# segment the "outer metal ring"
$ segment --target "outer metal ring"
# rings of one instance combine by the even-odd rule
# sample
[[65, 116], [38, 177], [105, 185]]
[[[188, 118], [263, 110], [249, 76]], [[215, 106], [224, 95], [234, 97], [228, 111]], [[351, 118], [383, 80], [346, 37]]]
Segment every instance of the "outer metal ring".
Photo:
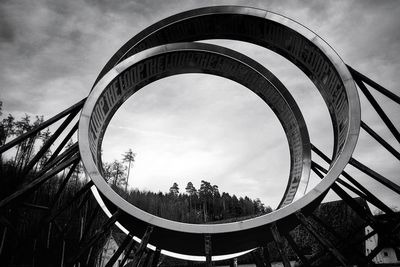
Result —
[[[313, 32], [298, 23], [280, 15], [270, 12], [253, 8], [232, 6], [222, 6], [197, 9], [177, 14], [152, 25], [128, 41], [109, 61], [100, 74], [97, 81], [101, 79], [112, 67], [131, 55], [149, 48], [168, 43], [209, 39], [232, 39], [250, 42], [265, 47], [278, 53], [298, 66], [314, 83], [323, 97], [330, 113], [334, 131], [334, 151], [332, 163], [328, 173], [322, 181], [302, 198], [282, 208], [267, 215], [243, 222], [235, 231], [241, 231], [265, 235], [267, 229], [266, 225], [272, 222], [282, 222], [295, 212], [311, 205], [328, 190], [345, 167], [353, 152], [358, 138], [360, 123], [360, 106], [357, 91], [353, 80], [346, 66], [332, 48]], [[212, 252], [229, 253], [244, 250], [250, 246], [258, 246], [260, 239], [241, 239], [246, 245], [229, 246], [229, 242], [224, 235], [213, 234], [213, 245], [223, 239], [227, 248]], [[210, 229], [203, 229], [202, 233], [223, 233], [216, 224]], [[179, 244], [181, 232], [177, 232], [174, 238]], [[202, 245], [196, 251], [203, 251]], [[194, 238], [198, 236], [193, 232]]]
[[[87, 173], [104, 196], [110, 201], [124, 211], [127, 217], [131, 216], [130, 223], [123, 223], [123, 225], [135, 234], [138, 223], [133, 224], [132, 221], [137, 220], [159, 227], [159, 238], [156, 234], [152, 239], [155, 245], [163, 241], [163, 247], [173, 250], [177, 248], [175, 240], [165, 241], [165, 235], [170, 235], [172, 231], [177, 231], [191, 233], [224, 233], [241, 231], [243, 222], [217, 225], [209, 225], [187, 224], [166, 220], [142, 211], [124, 200], [111, 189], [101, 174], [101, 143], [106, 128], [113, 115], [122, 103], [135, 92], [150, 82], [169, 76], [181, 73], [202, 72], [228, 78], [247, 87], [262, 98], [271, 108], [277, 116], [281, 123], [287, 136], [291, 158], [291, 168], [288, 186], [289, 190], [285, 192], [283, 201], [292, 201], [299, 185], [307, 185], [310, 171], [310, 160], [311, 152], [309, 138], [303, 117], [294, 100], [281, 82], [271, 73], [259, 64], [247, 57], [229, 49], [213, 45], [198, 43], [179, 43], [153, 48], [137, 54], [125, 60], [103, 77], [89, 95], [82, 112], [79, 127], [79, 146], [85, 168]], [[191, 242], [193, 237], [188, 236], [182, 237]], [[187, 250], [186, 253], [195, 251]]]

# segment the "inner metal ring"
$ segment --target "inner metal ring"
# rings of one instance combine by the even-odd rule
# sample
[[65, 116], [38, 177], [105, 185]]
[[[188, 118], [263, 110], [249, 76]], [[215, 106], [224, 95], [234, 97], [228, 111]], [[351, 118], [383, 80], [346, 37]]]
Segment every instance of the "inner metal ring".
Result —
[[[202, 224], [188, 224], [167, 220], [145, 212], [127, 202], [109, 187], [102, 175], [101, 149], [101, 143], [107, 126], [117, 109], [134, 93], [144, 86], [154, 81], [169, 76], [184, 73], [206, 73], [228, 78], [241, 84], [255, 93], [266, 102], [277, 116], [282, 125], [288, 140], [291, 162], [291, 166], [287, 188], [281, 203], [287, 204], [292, 201], [298, 188], [302, 190], [299, 195], [304, 194], [309, 177], [311, 160], [311, 151], [309, 137], [302, 115], [293, 98], [281, 82], [271, 73], [261, 65], [249, 58], [232, 50], [214, 45], [198, 43], [177, 43], [154, 48], [142, 52], [127, 59], [113, 69], [100, 81], [89, 95], [82, 112], [79, 127], [79, 146], [86, 171], [105, 198], [124, 211], [126, 216], [131, 216], [129, 223], [121, 223], [133, 233], [136, 233], [138, 222], [132, 223], [133, 220], [139, 220], [143, 223], [149, 223], [162, 229], [192, 233], [225, 233], [241, 230], [243, 222], [216, 225]], [[159, 240], [152, 236], [152, 243], [164, 242], [164, 246], [173, 250], [175, 242], [172, 238], [169, 242]]]

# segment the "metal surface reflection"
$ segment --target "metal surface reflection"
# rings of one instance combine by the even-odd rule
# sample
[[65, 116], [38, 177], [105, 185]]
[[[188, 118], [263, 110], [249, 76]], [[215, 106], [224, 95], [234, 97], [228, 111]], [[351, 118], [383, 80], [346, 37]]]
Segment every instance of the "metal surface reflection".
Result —
[[[347, 164], [354, 150], [358, 137], [360, 125], [360, 106], [357, 92], [353, 79], [346, 66], [332, 48], [314, 33], [300, 24], [280, 15], [267, 11], [247, 7], [227, 6], [201, 8], [188, 11], [167, 18], [150, 26], [135, 36], [124, 45], [120, 49], [110, 60], [103, 69], [96, 81], [96, 87], [105, 87], [108, 83], [104, 83], [108, 75], [117, 72], [119, 67], [112, 68], [132, 55], [150, 48], [170, 43], [211, 39], [231, 39], [244, 41], [260, 45], [281, 55], [299, 67], [312, 81], [320, 92], [325, 101], [330, 114], [334, 133], [334, 148], [333, 159], [328, 172], [320, 183], [301, 198], [286, 206], [282, 202], [282, 208], [266, 215], [239, 223], [223, 225], [200, 225], [194, 228], [182, 223], [178, 228], [171, 227], [168, 221], [162, 222], [162, 227], [158, 228], [153, 234], [163, 236], [158, 245], [162, 247], [169, 247], [176, 252], [194, 254], [203, 254], [204, 248], [204, 234], [212, 234], [213, 254], [227, 254], [252, 248], [273, 238], [268, 234], [269, 224], [278, 222], [286, 227], [290, 227], [296, 221], [293, 217], [296, 212], [303, 211], [316, 206]], [[145, 225], [154, 223], [151, 217], [133, 222], [127, 217], [123, 217], [118, 221], [135, 225], [136, 232], [142, 235], [145, 231]], [[91, 152], [87, 152], [81, 156], [91, 157]], [[86, 115], [86, 124], [90, 114], [83, 114], [83, 119]], [[103, 194], [108, 198], [110, 193], [106, 191]], [[124, 207], [124, 203], [118, 203], [119, 208]], [[166, 241], [173, 238], [174, 242]], [[110, 208], [114, 205], [109, 202]]]

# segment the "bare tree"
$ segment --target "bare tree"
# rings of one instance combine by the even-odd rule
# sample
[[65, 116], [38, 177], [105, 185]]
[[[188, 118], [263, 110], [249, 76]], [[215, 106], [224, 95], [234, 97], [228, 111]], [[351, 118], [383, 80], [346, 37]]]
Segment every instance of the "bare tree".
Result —
[[130, 149], [122, 155], [123, 157], [123, 162], [128, 162], [128, 172], [125, 185], [125, 191], [127, 191], [128, 182], [130, 173], [131, 165], [131, 163], [135, 161], [136, 153], [133, 153], [132, 149]]

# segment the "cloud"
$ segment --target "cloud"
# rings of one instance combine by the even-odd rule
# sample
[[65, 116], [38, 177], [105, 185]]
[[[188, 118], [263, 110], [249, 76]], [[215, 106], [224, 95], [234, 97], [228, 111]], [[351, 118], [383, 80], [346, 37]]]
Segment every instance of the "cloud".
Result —
[[[44, 115], [48, 118], [86, 96], [99, 72], [110, 56], [131, 37], [153, 23], [178, 12], [202, 6], [228, 4], [247, 5], [278, 12], [300, 22], [320, 35], [335, 49], [345, 62], [381, 83], [399, 95], [400, 34], [399, 5], [397, 1], [288, 1], [143, 1], [82, 1], [25, 0], [25, 1], [0, 1], [0, 59], [2, 63], [0, 97], [3, 102], [4, 113], [20, 114], [24, 113]], [[285, 137], [275, 117], [259, 99], [238, 85], [219, 78], [197, 75], [180, 76], [161, 80], [136, 93], [116, 116], [109, 128], [104, 143], [109, 150], [107, 159], [117, 158], [130, 146], [138, 151], [137, 165], [133, 172], [135, 182], [141, 180], [148, 189], [157, 186], [164, 191], [179, 177], [181, 188], [190, 179], [209, 179], [223, 190], [239, 192], [261, 198], [267, 204], [278, 201], [286, 185], [276, 181], [287, 179], [288, 165], [288, 151]], [[302, 111], [310, 132], [311, 141], [329, 155], [332, 150], [332, 128], [324, 102], [312, 83], [291, 63], [279, 56], [260, 47], [239, 42], [213, 40], [214, 43], [230, 47], [255, 59], [272, 71], [285, 85], [292, 94]], [[374, 161], [374, 154], [379, 148], [362, 136], [362, 147], [357, 149], [357, 155], [367, 162], [384, 170], [390, 178], [400, 170], [397, 164], [384, 160], [389, 156], [379, 151], [380, 159]], [[362, 97], [363, 118], [392, 144], [396, 144], [393, 138], [382, 129], [380, 120], [367, 107]], [[387, 99], [375, 94], [380, 103], [385, 103], [385, 111], [390, 115], [399, 113], [398, 107], [388, 103]], [[392, 116], [398, 126], [399, 118]], [[388, 200], [396, 199], [390, 196]]]

